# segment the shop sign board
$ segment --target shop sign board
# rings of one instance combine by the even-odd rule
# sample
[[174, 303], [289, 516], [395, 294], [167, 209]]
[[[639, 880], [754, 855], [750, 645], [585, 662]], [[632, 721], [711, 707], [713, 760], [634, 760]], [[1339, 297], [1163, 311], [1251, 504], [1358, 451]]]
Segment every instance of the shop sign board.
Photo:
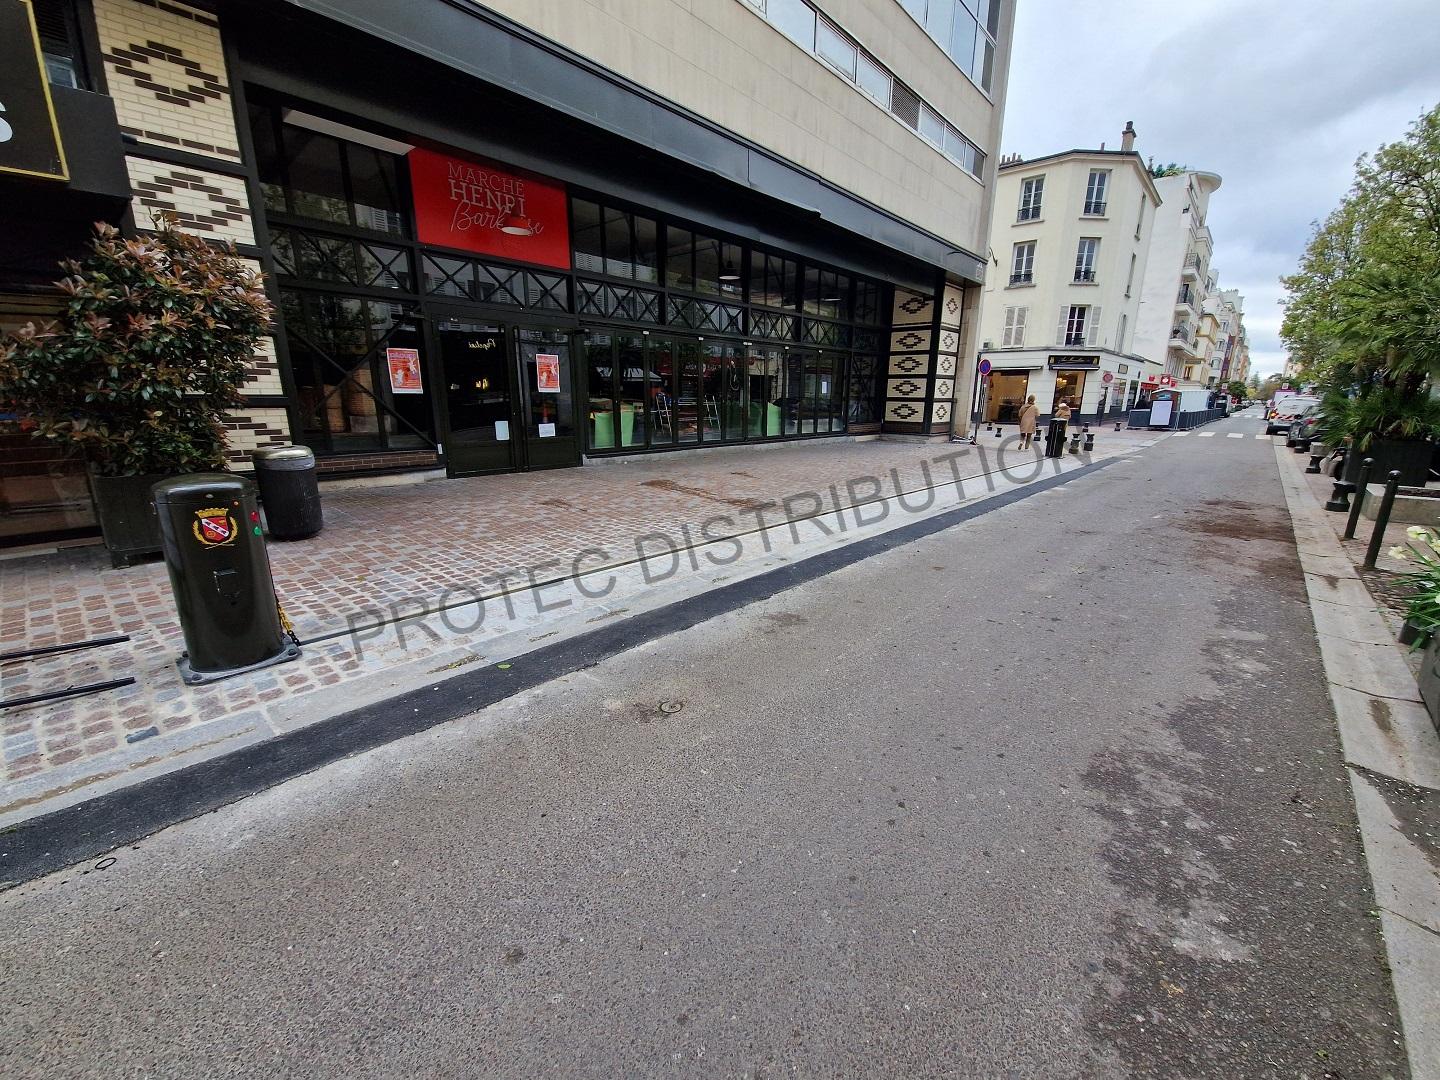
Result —
[[408, 153], [418, 238], [423, 243], [568, 270], [571, 266], [567, 199], [564, 187], [477, 160], [461, 158], [417, 147]]
[[405, 348], [387, 348], [386, 353], [391, 389], [394, 394], [422, 394], [424, 391], [418, 350]]
[[68, 169], [56, 119], [43, 57], [29, 0], [0, 0], [0, 172], [64, 181], [68, 179]]
[[1051, 370], [1098, 370], [1100, 359], [1098, 355], [1093, 356], [1079, 355], [1051, 355], [1048, 359], [1048, 365]]

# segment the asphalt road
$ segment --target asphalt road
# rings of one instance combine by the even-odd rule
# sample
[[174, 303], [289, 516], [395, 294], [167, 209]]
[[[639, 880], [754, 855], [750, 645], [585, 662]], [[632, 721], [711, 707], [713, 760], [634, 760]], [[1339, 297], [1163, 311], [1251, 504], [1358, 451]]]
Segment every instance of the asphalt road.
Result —
[[323, 769], [87, 864], [0, 894], [0, 1071], [7, 1077], [1087, 1077], [1404, 1077], [1407, 1073], [1346, 779], [1272, 451], [1253, 420], [1232, 419], [967, 523], [636, 649], [464, 719]]

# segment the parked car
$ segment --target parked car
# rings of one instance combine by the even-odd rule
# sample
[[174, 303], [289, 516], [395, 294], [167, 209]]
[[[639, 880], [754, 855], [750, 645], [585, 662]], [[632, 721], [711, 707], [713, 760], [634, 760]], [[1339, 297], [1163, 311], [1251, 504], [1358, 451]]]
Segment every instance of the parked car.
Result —
[[1287, 447], [1301, 449], [1308, 452], [1321, 418], [1321, 410], [1319, 405], [1311, 405], [1298, 415], [1289, 426], [1286, 442]]
[[1276, 434], [1287, 433], [1290, 425], [1307, 407], [1319, 405], [1319, 399], [1311, 397], [1302, 397], [1298, 395], [1292, 395], [1284, 398], [1277, 403], [1267, 419], [1266, 434]]

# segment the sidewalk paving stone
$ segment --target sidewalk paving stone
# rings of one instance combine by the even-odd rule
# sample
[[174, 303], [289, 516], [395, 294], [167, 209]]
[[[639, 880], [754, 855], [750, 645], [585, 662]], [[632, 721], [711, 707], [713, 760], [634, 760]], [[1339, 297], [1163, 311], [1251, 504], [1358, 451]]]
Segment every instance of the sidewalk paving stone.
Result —
[[[947, 456], [965, 449], [959, 444], [826, 440], [600, 461], [581, 468], [322, 492], [327, 528], [312, 540], [268, 546], [278, 594], [302, 641], [346, 632], [351, 625], [418, 612], [445, 596], [451, 603], [503, 587], [526, 588], [526, 568], [535, 568], [537, 579], [569, 577], [580, 556], [583, 569], [635, 560], [637, 538], [661, 533], [681, 547], [709, 521], [711, 540], [838, 509], [879, 496], [955, 483]], [[103, 694], [0, 712], [1, 817], [19, 793], [27, 798], [57, 768], [72, 774], [104, 755], [228, 716], [267, 709], [322, 688], [343, 693], [348, 682], [383, 672], [383, 655], [358, 655], [344, 635], [307, 645], [300, 661], [203, 687], [184, 688], [173, 663], [184, 646], [165, 571], [159, 562], [113, 570], [99, 547], [68, 547], [52, 554], [0, 560], [0, 653], [116, 634], [132, 635], [128, 644], [0, 665], [0, 696], [13, 697], [133, 675], [136, 684]], [[981, 449], [991, 470], [1006, 462], [1011, 469], [1035, 469], [1035, 456], [1015, 450], [1014, 440], [982, 441]], [[1099, 453], [1123, 451], [1155, 441], [1149, 432], [1103, 432], [1097, 441]], [[972, 447], [953, 466], [963, 478], [982, 475], [981, 455]]]

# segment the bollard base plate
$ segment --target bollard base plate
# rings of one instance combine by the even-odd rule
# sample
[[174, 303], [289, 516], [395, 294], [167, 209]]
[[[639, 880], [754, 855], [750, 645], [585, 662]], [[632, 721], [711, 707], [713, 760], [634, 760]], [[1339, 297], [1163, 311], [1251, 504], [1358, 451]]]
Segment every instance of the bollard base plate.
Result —
[[271, 657], [251, 665], [220, 671], [207, 672], [195, 671], [191, 666], [188, 652], [183, 652], [175, 662], [185, 685], [202, 685], [251, 672], [297, 659], [301, 654], [301, 646], [292, 641], [287, 641], [280, 652]]

